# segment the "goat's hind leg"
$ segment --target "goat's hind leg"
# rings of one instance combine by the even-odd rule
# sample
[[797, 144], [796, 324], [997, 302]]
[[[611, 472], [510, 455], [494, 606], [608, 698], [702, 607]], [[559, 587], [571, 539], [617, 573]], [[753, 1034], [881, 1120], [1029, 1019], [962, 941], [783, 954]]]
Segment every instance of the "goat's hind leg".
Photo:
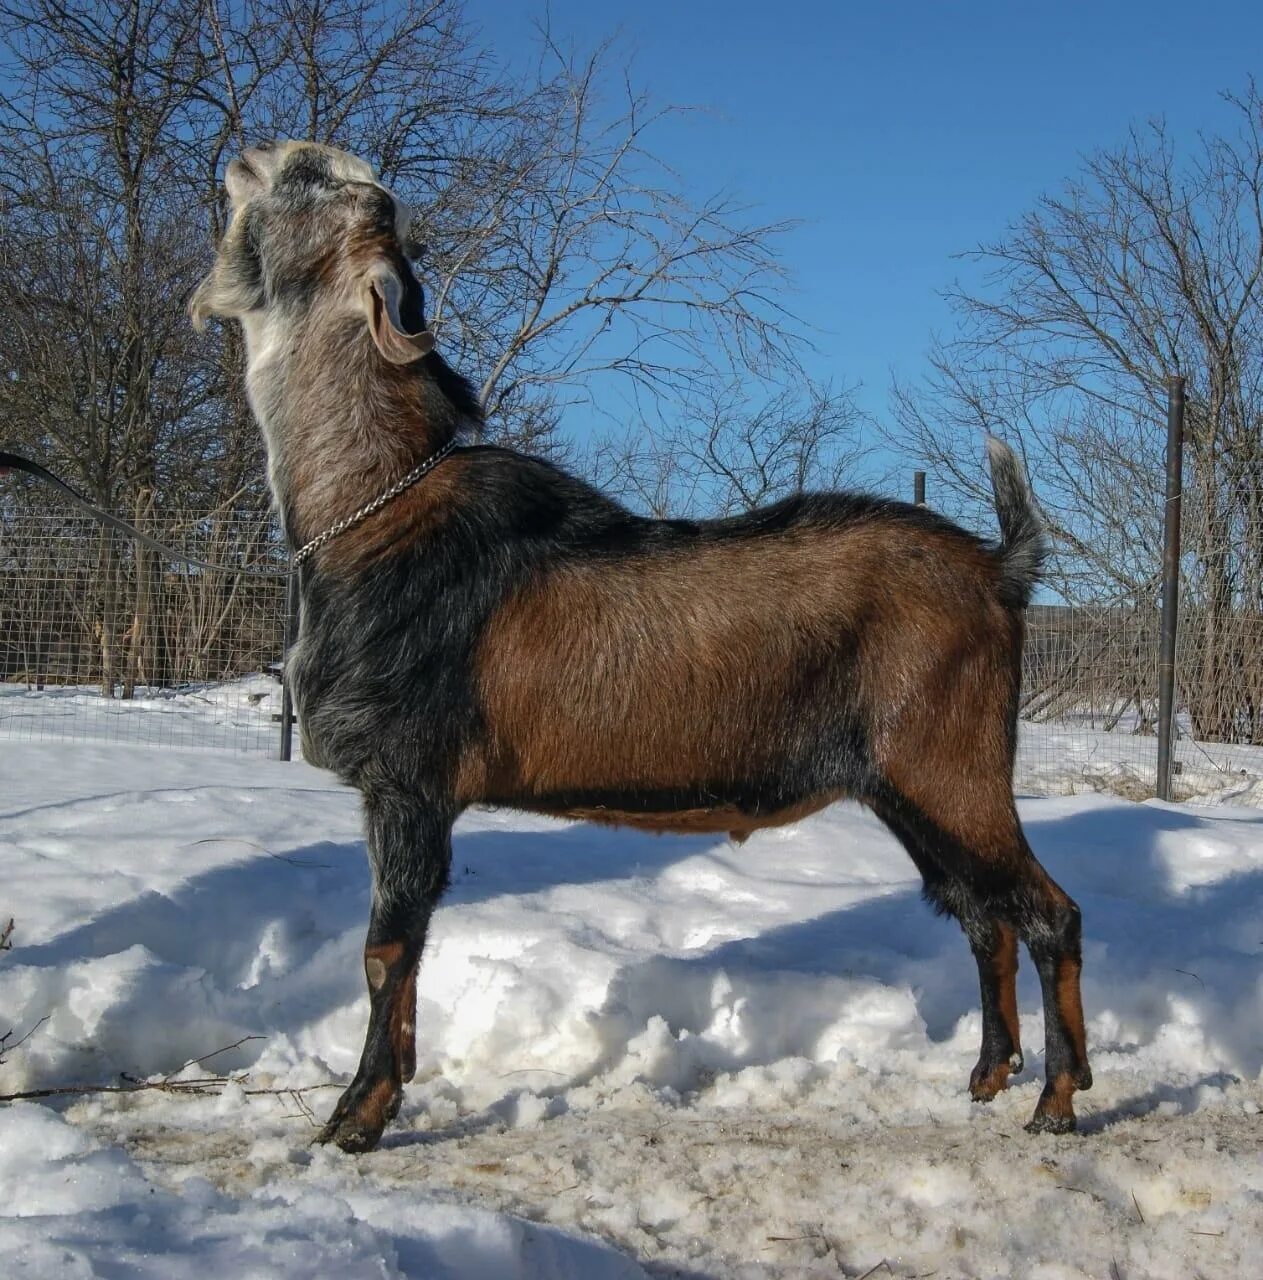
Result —
[[1088, 1060], [1080, 984], [1081, 964], [1081, 918], [1078, 906], [1056, 885], [1027, 850], [1038, 877], [1018, 927], [1039, 973], [1045, 1014], [1045, 1086], [1027, 1131], [1060, 1133], [1071, 1132], [1076, 1125], [1072, 1101], [1074, 1091], [1091, 1089], [1093, 1080]]
[[332, 1142], [347, 1152], [365, 1152], [375, 1147], [386, 1125], [397, 1115], [402, 1099], [402, 1085], [415, 1074], [416, 978], [430, 916], [446, 885], [450, 861], [450, 824], [417, 810], [415, 800], [366, 798], [368, 849], [373, 875], [373, 900], [363, 962], [370, 995], [369, 1025], [357, 1075], [341, 1097], [317, 1141]]
[[1031, 1132], [1069, 1133], [1076, 1127], [1072, 1094], [1092, 1087], [1080, 988], [1081, 928], [1079, 907], [1055, 884], [1032, 853], [1013, 812], [1010, 841], [975, 866], [967, 881], [967, 909], [952, 909], [967, 923], [970, 909], [984, 911], [996, 928], [995, 945], [979, 945], [978, 935], [965, 923], [979, 966], [983, 1004], [983, 1041], [981, 1057], [970, 1082], [973, 1098], [985, 1101], [1007, 1083], [1009, 1071], [1021, 1069], [1016, 1006], [1017, 938], [1025, 942], [1040, 976], [1045, 1016], [1045, 1086], [1027, 1129]]
[[989, 1102], [1007, 1086], [1010, 1076], [1019, 1074], [1024, 1067], [1016, 994], [1016, 978], [1018, 966], [1018, 937], [1014, 928], [996, 919], [988, 919], [967, 932], [979, 972], [982, 1019], [982, 1038], [979, 1059], [970, 1076], [969, 1091], [974, 1101]]
[[[970, 811], [948, 812], [944, 821], [932, 820], [921, 807], [895, 792], [884, 794], [874, 804], [875, 811], [900, 839], [923, 875], [926, 896], [941, 910], [959, 919], [978, 963], [982, 1004], [983, 1031], [980, 1058], [970, 1078], [970, 1095], [980, 1101], [994, 1097], [1022, 1065], [1016, 1000], [1017, 940], [1025, 941], [1039, 974], [1044, 998], [1046, 1033], [1046, 1084], [1028, 1129], [1033, 1132], [1067, 1132], [1074, 1129], [1073, 1093], [1091, 1088], [1079, 979], [1081, 965], [1079, 909], [1043, 870], [1027, 844], [1011, 801], [999, 800], [989, 806], [976, 794]], [[958, 832], [973, 827], [973, 838], [950, 834], [948, 820]]]
[[1018, 966], [1018, 935], [1013, 928], [983, 910], [979, 895], [968, 887], [961, 873], [963, 859], [960, 847], [901, 796], [889, 794], [872, 803], [876, 812], [902, 843], [923, 877], [925, 898], [939, 911], [956, 918], [967, 938], [977, 964], [981, 997], [982, 1033], [979, 1058], [970, 1075], [969, 1090], [975, 1101], [990, 1101], [1007, 1085], [1010, 1075], [1022, 1071], [1023, 1065], [1016, 997], [1016, 978]]

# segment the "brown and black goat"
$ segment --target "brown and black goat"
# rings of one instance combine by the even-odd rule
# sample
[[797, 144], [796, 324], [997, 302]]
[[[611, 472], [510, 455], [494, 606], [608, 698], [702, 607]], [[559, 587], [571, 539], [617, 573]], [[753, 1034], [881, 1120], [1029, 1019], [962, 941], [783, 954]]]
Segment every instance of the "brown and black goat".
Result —
[[1091, 1085], [1080, 996], [1080, 911], [1033, 857], [1016, 814], [1011, 784], [1024, 610], [1045, 548], [1024, 476], [1011, 451], [994, 441], [989, 453], [1002, 539], [993, 547], [935, 515], [904, 504], [849, 494], [800, 496], [732, 520], [644, 520], [549, 463], [490, 446], [456, 448], [424, 478], [365, 514], [362, 508], [480, 419], [470, 387], [436, 354], [405, 252], [409, 213], [357, 158], [314, 144], [286, 143], [249, 150], [225, 175], [234, 213], [213, 268], [191, 302], [192, 315], [238, 318], [246, 332], [248, 395], [266, 438], [273, 495], [294, 547], [347, 523], [304, 555], [301, 633], [289, 666], [307, 759], [333, 770], [362, 793], [374, 892], [364, 961], [372, 1007], [361, 1066], [321, 1135], [352, 1152], [373, 1147], [415, 1069], [416, 974], [431, 914], [448, 880], [452, 822], [467, 805], [486, 803], [664, 831], [753, 832], [850, 797], [872, 808], [902, 842], [923, 876], [928, 900], [960, 921], [980, 969], [983, 1048], [968, 1085], [975, 1099], [990, 1100], [1022, 1065], [1015, 991], [1019, 938], [1037, 965], [1046, 1010], [1046, 1084], [1028, 1128], [1061, 1132], [1074, 1127], [1073, 1092]]

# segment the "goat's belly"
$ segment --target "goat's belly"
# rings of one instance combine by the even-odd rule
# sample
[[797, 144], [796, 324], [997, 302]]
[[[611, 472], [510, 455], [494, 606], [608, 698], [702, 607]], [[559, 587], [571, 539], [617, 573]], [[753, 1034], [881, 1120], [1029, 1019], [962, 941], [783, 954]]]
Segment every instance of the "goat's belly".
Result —
[[600, 805], [530, 806], [540, 812], [559, 817], [659, 832], [690, 833], [725, 833], [740, 841], [758, 829], [783, 825], [801, 819], [842, 797], [841, 791], [809, 797], [781, 808], [761, 811], [751, 811], [734, 804], [662, 810], [645, 810], [625, 809]]

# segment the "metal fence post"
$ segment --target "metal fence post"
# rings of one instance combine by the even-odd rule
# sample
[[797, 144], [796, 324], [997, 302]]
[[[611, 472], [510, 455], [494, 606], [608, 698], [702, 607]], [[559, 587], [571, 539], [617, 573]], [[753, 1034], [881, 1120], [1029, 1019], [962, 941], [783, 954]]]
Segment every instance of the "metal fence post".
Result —
[[918, 506], [924, 506], [926, 499], [925, 492], [926, 472], [922, 470], [917, 470], [913, 472], [914, 486], [914, 504]]
[[1174, 737], [1175, 689], [1175, 664], [1178, 614], [1183, 430], [1185, 403], [1185, 377], [1177, 375], [1168, 378], [1167, 450], [1166, 457], [1166, 497], [1164, 513], [1163, 574], [1158, 684], [1159, 688], [1157, 789], [1158, 799], [1171, 800], [1172, 752]]
[[293, 703], [287, 668], [289, 654], [297, 635], [300, 604], [298, 574], [294, 573], [288, 580], [286, 599], [286, 615], [283, 648], [281, 719], [279, 757], [281, 761], [291, 761], [292, 755]]

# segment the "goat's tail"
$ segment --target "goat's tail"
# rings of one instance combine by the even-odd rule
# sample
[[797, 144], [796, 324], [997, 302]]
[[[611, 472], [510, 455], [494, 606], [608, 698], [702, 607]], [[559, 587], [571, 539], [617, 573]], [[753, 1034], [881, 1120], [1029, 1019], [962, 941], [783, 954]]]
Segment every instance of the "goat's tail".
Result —
[[1001, 533], [999, 555], [1002, 567], [1002, 581], [1007, 595], [1017, 607], [1026, 608], [1048, 553], [1048, 542], [1043, 522], [1037, 511], [1024, 469], [1012, 449], [996, 437], [989, 435], [987, 443], [994, 500]]

